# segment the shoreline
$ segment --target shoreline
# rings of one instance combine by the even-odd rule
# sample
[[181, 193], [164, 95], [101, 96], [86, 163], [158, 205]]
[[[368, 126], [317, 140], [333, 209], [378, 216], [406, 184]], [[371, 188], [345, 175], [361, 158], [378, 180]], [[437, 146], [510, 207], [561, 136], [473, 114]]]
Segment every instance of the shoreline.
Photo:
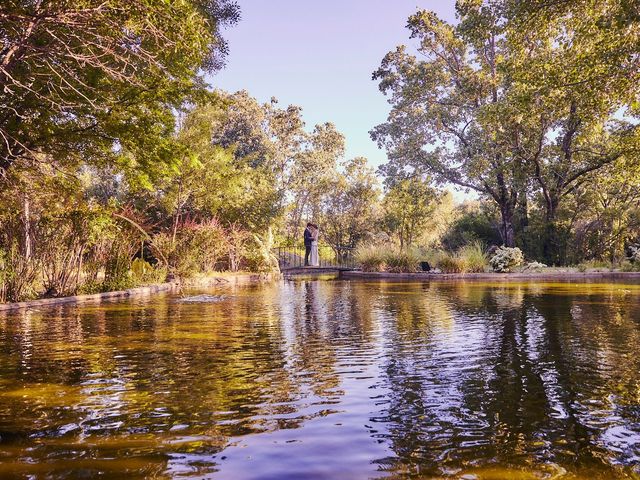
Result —
[[10, 303], [0, 303], [0, 312], [5, 312], [24, 309], [72, 304], [99, 303], [104, 300], [144, 296], [158, 293], [175, 291], [185, 288], [203, 288], [226, 285], [248, 285], [288, 278], [305, 277], [336, 276], [340, 279], [369, 280], [434, 281], [569, 281], [592, 280], [635, 280], [640, 282], [640, 272], [543, 272], [521, 273], [440, 273], [417, 272], [411, 273], [372, 272], [319, 269], [300, 269], [300, 271], [277, 273], [222, 273], [200, 276], [182, 281], [169, 282], [136, 287], [124, 290], [62, 297], [46, 298]]
[[104, 300], [145, 296], [162, 292], [167, 292], [179, 290], [183, 288], [204, 288], [219, 285], [245, 285], [280, 279], [282, 274], [239, 273], [235, 274], [227, 273], [218, 273], [209, 275], [204, 275], [182, 281], [168, 282], [137, 287], [124, 290], [106, 292], [91, 294], [84, 294], [61, 297], [46, 298], [10, 303], [0, 303], [0, 312], [5, 312], [40, 307], [56, 306], [70, 304], [99, 303]]
[[541, 272], [521, 273], [517, 272], [513, 273], [430, 273], [426, 272], [404, 273], [378, 272], [348, 271], [344, 271], [340, 272], [340, 279], [344, 279], [415, 280], [492, 280], [496, 281], [523, 280], [541, 281], [554, 280], [565, 280], [569, 281], [576, 280], [586, 280], [590, 279], [601, 280], [616, 280], [627, 279], [640, 281], [640, 272]]

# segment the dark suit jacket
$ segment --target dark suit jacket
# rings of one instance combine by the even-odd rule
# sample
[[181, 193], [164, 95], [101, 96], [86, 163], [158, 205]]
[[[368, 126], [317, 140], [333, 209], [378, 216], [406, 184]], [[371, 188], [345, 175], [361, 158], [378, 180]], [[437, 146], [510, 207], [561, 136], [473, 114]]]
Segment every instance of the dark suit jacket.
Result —
[[305, 228], [304, 233], [304, 242], [305, 246], [311, 246], [313, 240], [313, 236], [309, 228]]

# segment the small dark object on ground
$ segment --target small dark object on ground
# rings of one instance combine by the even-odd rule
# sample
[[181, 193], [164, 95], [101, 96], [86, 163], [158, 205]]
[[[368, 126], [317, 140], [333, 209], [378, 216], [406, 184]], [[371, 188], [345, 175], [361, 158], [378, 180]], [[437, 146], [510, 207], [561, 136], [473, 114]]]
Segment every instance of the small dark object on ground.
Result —
[[422, 271], [426, 272], [431, 270], [431, 266], [430, 266], [429, 262], [425, 261], [421, 261], [420, 263], [421, 269]]

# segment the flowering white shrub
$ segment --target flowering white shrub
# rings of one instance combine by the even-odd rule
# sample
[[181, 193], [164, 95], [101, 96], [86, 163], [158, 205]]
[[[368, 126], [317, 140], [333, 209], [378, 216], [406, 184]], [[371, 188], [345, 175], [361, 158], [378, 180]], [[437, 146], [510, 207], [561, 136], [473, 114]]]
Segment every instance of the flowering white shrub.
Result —
[[489, 262], [494, 272], [510, 272], [515, 267], [521, 265], [524, 261], [524, 257], [521, 250], [517, 247], [513, 248], [503, 246], [496, 249], [493, 256], [490, 258]]
[[640, 245], [631, 245], [630, 247], [631, 255], [629, 259], [630, 260], [635, 263], [636, 262], [640, 263]]
[[523, 271], [534, 271], [538, 272], [547, 267], [547, 265], [546, 264], [535, 261], [527, 263], [523, 268]]

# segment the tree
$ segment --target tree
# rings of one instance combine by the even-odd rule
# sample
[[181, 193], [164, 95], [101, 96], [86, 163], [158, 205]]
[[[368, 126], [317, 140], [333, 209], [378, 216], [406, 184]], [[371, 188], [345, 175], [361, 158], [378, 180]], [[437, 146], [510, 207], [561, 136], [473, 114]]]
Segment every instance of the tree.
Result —
[[[157, 182], [153, 192], [141, 192], [142, 198], [156, 197], [151, 203], [159, 205], [164, 216], [171, 218], [174, 238], [178, 225], [187, 217], [204, 221], [217, 217], [225, 225], [237, 225], [249, 229], [265, 230], [281, 212], [278, 205], [279, 199], [273, 179], [274, 174], [265, 162], [256, 162], [256, 152], [271, 147], [268, 142], [256, 142], [253, 152], [245, 150], [243, 155], [238, 154], [237, 143], [223, 142], [219, 138], [225, 136], [221, 126], [230, 126], [233, 122], [225, 122], [229, 117], [228, 106], [219, 102], [213, 102], [193, 108], [185, 117], [176, 138], [184, 148], [176, 171]], [[253, 127], [252, 122], [246, 125]]]
[[383, 223], [386, 230], [393, 235], [397, 235], [401, 248], [409, 247], [421, 234], [433, 220], [433, 215], [440, 199], [440, 193], [430, 186], [429, 182], [417, 177], [409, 177], [396, 182], [388, 189], [383, 200]]
[[[372, 138], [387, 149], [390, 162], [386, 170], [400, 173], [415, 169], [429, 173], [437, 183], [450, 183], [476, 191], [492, 199], [500, 207], [502, 241], [512, 247], [515, 242], [513, 212], [526, 183], [526, 171], [520, 158], [515, 155], [514, 131], [518, 126], [518, 117], [511, 115], [513, 109], [507, 98], [510, 78], [503, 61], [505, 48], [499, 8], [470, 9], [469, 2], [459, 2], [457, 7], [462, 22], [455, 27], [441, 20], [432, 12], [420, 11], [409, 18], [408, 26], [412, 38], [418, 39], [417, 52], [425, 59], [419, 59], [402, 46], [387, 54], [372, 78], [380, 81], [380, 91], [389, 95], [392, 108], [386, 123], [377, 126], [371, 131]], [[527, 145], [536, 141], [533, 135], [523, 135], [518, 141]]]
[[286, 109], [278, 108], [277, 99], [272, 98], [270, 103], [261, 104], [244, 90], [232, 94], [216, 91], [225, 103], [226, 108], [218, 108], [219, 114], [209, 120], [213, 122], [211, 142], [225, 148], [233, 149], [234, 155], [237, 160], [250, 166], [264, 169], [269, 172], [278, 197], [278, 208], [283, 209], [287, 192], [291, 184], [293, 163], [307, 138], [301, 114], [301, 108], [290, 104]]
[[390, 151], [391, 168], [400, 171], [407, 166], [425, 168], [440, 182], [448, 182], [476, 190], [494, 201], [500, 210], [502, 241], [511, 246], [515, 239], [514, 219], [526, 228], [529, 194], [539, 194], [545, 214], [543, 256], [548, 263], [561, 263], [565, 261], [557, 215], [561, 203], [593, 173], [615, 162], [637, 157], [639, 141], [637, 110], [638, 86], [637, 47], [622, 37], [637, 38], [637, 9], [617, 1], [612, 13], [607, 2], [564, 2], [562, 6], [547, 2], [538, 9], [529, 8], [533, 2], [465, 0], [456, 3], [460, 22], [456, 27], [449, 26], [428, 12], [419, 12], [408, 21], [414, 38], [420, 38], [419, 52], [425, 54], [428, 59], [419, 61], [402, 47], [388, 55], [374, 77], [381, 80], [381, 90], [390, 92], [393, 109], [387, 123], [375, 128], [372, 135]]
[[177, 2], [106, 0], [27, 1], [7, 0], [0, 7], [0, 170], [6, 171], [17, 163], [27, 166], [43, 162], [84, 162], [116, 165], [126, 173], [140, 173], [143, 182], [157, 174], [162, 174], [174, 159], [173, 146], [174, 110], [187, 101], [194, 101], [205, 94], [205, 85], [199, 74], [200, 70], [211, 71], [219, 67], [226, 48], [220, 33], [220, 26], [237, 21], [239, 14], [236, 4], [227, 0], [188, 0]]
[[372, 232], [377, 220], [379, 192], [379, 182], [374, 171], [368, 164], [366, 158], [357, 157], [348, 161], [344, 164], [344, 173], [338, 173], [329, 185], [328, 194], [324, 199], [322, 219], [323, 236], [337, 251], [341, 247], [354, 247], [367, 234]]
[[582, 2], [559, 2], [535, 10], [536, 2], [506, 3], [506, 37], [514, 86], [511, 93], [513, 103], [523, 120], [521, 125], [539, 136], [538, 155], [532, 155], [518, 144], [518, 155], [531, 166], [535, 190], [539, 192], [545, 212], [544, 257], [549, 263], [564, 263], [562, 243], [557, 227], [557, 216], [561, 203], [594, 174], [623, 159], [637, 157], [639, 150], [638, 120], [634, 106], [640, 93], [640, 72], [637, 65], [637, 47], [639, 19], [637, 7], [633, 10], [627, 2], [598, 2], [590, 0]]
[[287, 236], [290, 241], [299, 237], [299, 232], [304, 214], [311, 220], [319, 219], [323, 202], [329, 192], [330, 186], [337, 173], [338, 162], [344, 156], [345, 142], [344, 136], [337, 130], [333, 124], [328, 122], [320, 125], [316, 125], [312, 133], [308, 135], [302, 148], [295, 157], [291, 174], [290, 193], [292, 209], [289, 213]]

